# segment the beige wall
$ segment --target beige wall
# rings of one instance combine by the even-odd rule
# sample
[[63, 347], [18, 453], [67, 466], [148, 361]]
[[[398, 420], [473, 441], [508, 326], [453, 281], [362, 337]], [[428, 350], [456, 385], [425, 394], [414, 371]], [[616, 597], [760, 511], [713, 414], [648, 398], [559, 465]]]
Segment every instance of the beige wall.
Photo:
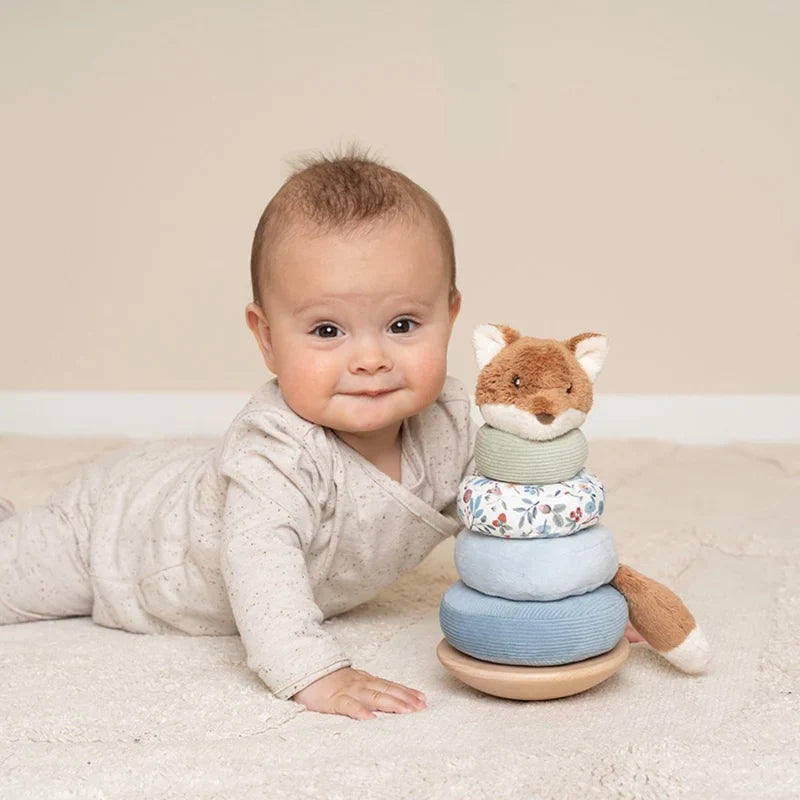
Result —
[[4, 2], [0, 31], [1, 282], [0, 287], [0, 389], [251, 390], [267, 376], [242, 314], [249, 297], [248, 259], [251, 235], [260, 212], [287, 172], [286, 158], [357, 139], [431, 190], [449, 215], [455, 234], [464, 304], [451, 346], [450, 372], [471, 383], [475, 376], [469, 334], [477, 322], [505, 322], [537, 336], [566, 337], [588, 329], [609, 334], [612, 351], [598, 391], [627, 393], [800, 393], [798, 300], [800, 256], [800, 3], [664, 3], [438, 2], [257, 2], [30, 3]]

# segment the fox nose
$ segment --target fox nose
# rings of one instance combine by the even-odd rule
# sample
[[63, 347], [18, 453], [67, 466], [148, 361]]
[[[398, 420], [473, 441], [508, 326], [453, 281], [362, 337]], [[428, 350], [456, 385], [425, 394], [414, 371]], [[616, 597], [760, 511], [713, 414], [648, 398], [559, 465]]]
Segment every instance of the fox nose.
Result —
[[554, 415], [544, 413], [540, 413], [535, 415], [537, 420], [543, 425], [547, 425], [551, 424], [554, 419]]

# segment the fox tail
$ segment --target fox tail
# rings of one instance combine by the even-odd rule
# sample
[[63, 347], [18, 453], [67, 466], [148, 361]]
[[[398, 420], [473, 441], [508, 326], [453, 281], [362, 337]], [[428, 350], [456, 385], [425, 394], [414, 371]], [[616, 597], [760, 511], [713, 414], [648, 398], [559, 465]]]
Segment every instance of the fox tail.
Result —
[[687, 673], [702, 673], [710, 661], [710, 649], [707, 641], [692, 615], [682, 601], [669, 588], [621, 563], [611, 584], [625, 597], [628, 604], [630, 623], [644, 637], [645, 641], [678, 668]]

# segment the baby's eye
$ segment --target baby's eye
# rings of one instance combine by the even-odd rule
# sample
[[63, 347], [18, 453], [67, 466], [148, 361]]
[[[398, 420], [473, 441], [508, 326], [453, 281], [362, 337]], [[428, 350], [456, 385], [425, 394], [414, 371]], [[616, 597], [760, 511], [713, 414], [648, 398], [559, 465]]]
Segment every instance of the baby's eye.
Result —
[[403, 318], [392, 323], [390, 327], [391, 332], [396, 333], [408, 333], [412, 328], [408, 326], [416, 326], [417, 324], [415, 321], [408, 318]]
[[326, 323], [314, 327], [312, 334], [318, 334], [319, 338], [335, 338], [340, 330], [334, 325]]

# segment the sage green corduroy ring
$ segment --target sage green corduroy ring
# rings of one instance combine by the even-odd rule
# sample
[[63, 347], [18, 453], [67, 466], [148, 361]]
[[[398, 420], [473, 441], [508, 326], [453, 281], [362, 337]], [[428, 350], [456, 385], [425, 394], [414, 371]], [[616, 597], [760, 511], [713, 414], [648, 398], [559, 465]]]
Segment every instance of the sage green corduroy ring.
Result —
[[494, 480], [520, 484], [550, 484], [568, 480], [576, 475], [585, 464], [588, 453], [588, 446], [581, 429], [574, 429], [550, 441], [531, 441], [485, 424], [478, 430], [475, 447], [475, 465], [477, 473]]

